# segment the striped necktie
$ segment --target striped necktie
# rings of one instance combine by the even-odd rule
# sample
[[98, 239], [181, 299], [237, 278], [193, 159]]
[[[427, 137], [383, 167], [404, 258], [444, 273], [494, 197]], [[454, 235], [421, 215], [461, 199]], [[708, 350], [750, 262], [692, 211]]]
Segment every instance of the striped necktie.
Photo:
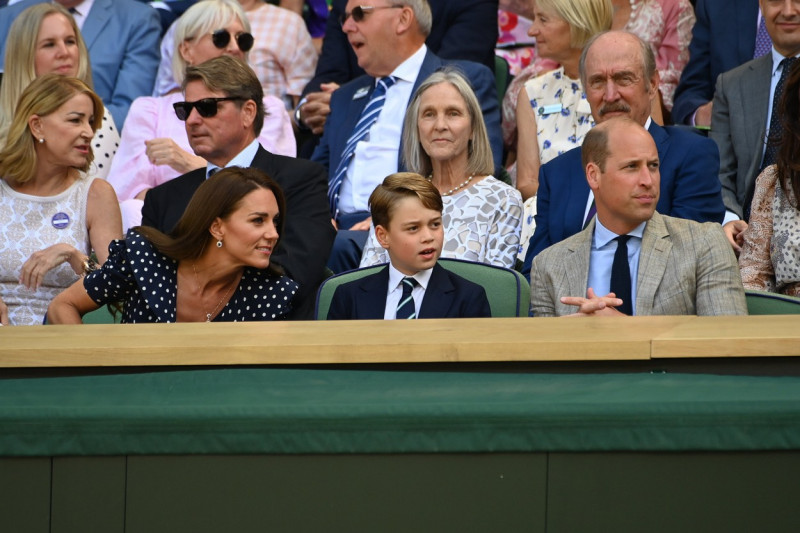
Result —
[[415, 319], [416, 317], [415, 303], [412, 294], [413, 289], [417, 284], [416, 280], [412, 277], [404, 277], [401, 282], [402, 286], [402, 294], [396, 310], [396, 319]]
[[349, 138], [328, 190], [328, 198], [332, 216], [336, 218], [338, 211], [339, 192], [351, 160], [354, 155], [357, 143], [365, 139], [371, 127], [375, 122], [380, 114], [385, 101], [387, 91], [398, 79], [390, 76], [380, 79], [364, 109], [352, 134]]

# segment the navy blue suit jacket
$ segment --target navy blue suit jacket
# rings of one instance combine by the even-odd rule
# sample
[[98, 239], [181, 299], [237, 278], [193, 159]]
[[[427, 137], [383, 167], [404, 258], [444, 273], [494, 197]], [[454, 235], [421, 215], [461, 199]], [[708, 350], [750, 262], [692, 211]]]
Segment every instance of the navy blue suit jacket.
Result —
[[[489, 25], [487, 21], [497, 19], [498, 0], [430, 0], [433, 22], [430, 34], [426, 40], [427, 47], [442, 58], [469, 60], [484, 64], [493, 71], [494, 67], [494, 50], [498, 37], [497, 24]], [[305, 87], [303, 94], [320, 91], [320, 83], [335, 82], [342, 85], [366, 73], [358, 65], [357, 59], [339, 22], [339, 16], [344, 13], [347, 0], [333, 0], [327, 25], [321, 53], [314, 76]]]
[[[374, 78], [364, 75], [344, 85], [333, 93], [331, 101], [331, 113], [328, 117], [323, 135], [311, 158], [327, 168], [331, 180], [340, 161], [349, 137], [354, 129], [366, 104], [375, 86]], [[471, 84], [480, 103], [487, 129], [496, 167], [496, 175], [500, 175], [502, 152], [502, 139], [500, 127], [500, 116], [494, 77], [486, 67], [469, 61], [458, 61], [446, 62], [428, 50], [421, 67], [410, 97], [411, 98], [419, 85], [431, 74], [443, 66], [448, 65], [455, 65], [464, 73]], [[402, 141], [398, 139], [399, 144], [398, 161], [398, 171], [405, 170], [402, 160]]]
[[[460, 318], [491, 317], [491, 310], [483, 287], [461, 277], [436, 264], [433, 269], [420, 309], [418, 318]], [[388, 295], [389, 270], [387, 266], [376, 273], [339, 286], [334, 293], [328, 315], [328, 320], [367, 319], [383, 319]]]
[[[725, 212], [718, 175], [719, 169], [719, 152], [714, 141], [683, 127], [662, 127], [652, 121], [649, 130], [656, 144], [660, 161], [660, 197], [656, 209], [660, 214], [703, 222], [722, 222]], [[530, 280], [531, 263], [534, 257], [544, 249], [577, 233], [583, 229], [584, 215], [590, 192], [581, 160], [581, 148], [577, 147], [552, 160], [540, 168], [539, 187], [537, 194], [537, 212], [535, 216], [535, 230], [530, 242], [523, 266], [523, 274]]]
[[[112, 115], [117, 129], [121, 131], [132, 100], [140, 96], [149, 96], [152, 92], [160, 57], [159, 46], [161, 30], [160, 19], [157, 11], [150, 6], [134, 0], [95, 0], [82, 28], [81, 33], [89, 53], [94, 89]], [[47, 0], [25, 0], [0, 9], [0, 70], [4, 68], [5, 40], [11, 25], [16, 16], [29, 6], [45, 2]]]
[[690, 59], [683, 71], [675, 93], [672, 114], [674, 124], [689, 124], [694, 111], [700, 106], [712, 100], [714, 95], [716, 80], [719, 75], [753, 59], [759, 7], [758, 0], [697, 0], [695, 8], [696, 20], [689, 48]]

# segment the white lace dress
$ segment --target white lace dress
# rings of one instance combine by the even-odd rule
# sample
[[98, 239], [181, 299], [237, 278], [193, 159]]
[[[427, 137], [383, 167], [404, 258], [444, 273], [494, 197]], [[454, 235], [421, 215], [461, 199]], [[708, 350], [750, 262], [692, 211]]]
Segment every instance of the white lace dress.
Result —
[[78, 180], [66, 190], [56, 196], [42, 197], [19, 193], [13, 190], [4, 180], [0, 180], [0, 267], [0, 296], [8, 307], [11, 325], [33, 325], [42, 324], [49, 303], [58, 293], [79, 279], [68, 263], [64, 263], [46, 273], [42, 286], [37, 290], [30, 290], [18, 283], [21, 267], [33, 253], [59, 243], [67, 243], [88, 255], [90, 247], [86, 218], [87, 195], [94, 178], [85, 178]]

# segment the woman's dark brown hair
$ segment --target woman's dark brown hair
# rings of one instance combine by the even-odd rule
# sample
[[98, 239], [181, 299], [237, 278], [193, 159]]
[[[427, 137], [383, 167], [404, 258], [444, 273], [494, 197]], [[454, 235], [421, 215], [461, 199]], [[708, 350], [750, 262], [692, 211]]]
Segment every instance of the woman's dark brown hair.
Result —
[[800, 151], [800, 61], [796, 61], [793, 66], [785, 85], [780, 110], [783, 118], [782, 125], [782, 133], [776, 162], [779, 179], [779, 184], [787, 195], [789, 190], [793, 190], [795, 201], [795, 208], [800, 209], [800, 159], [798, 155]]
[[[284, 195], [278, 184], [262, 171], [255, 168], [228, 167], [219, 171], [201, 185], [194, 194], [185, 211], [169, 236], [151, 227], [138, 226], [134, 229], [152, 243], [161, 253], [175, 260], [196, 259], [201, 256], [205, 248], [213, 239], [209, 229], [216, 218], [227, 219], [239, 206], [243, 198], [251, 192], [259, 188], [270, 190], [275, 196], [278, 206], [277, 229], [279, 236], [283, 234], [283, 227], [286, 210]], [[281, 275], [284, 271], [271, 261], [267, 270], [270, 274]]]

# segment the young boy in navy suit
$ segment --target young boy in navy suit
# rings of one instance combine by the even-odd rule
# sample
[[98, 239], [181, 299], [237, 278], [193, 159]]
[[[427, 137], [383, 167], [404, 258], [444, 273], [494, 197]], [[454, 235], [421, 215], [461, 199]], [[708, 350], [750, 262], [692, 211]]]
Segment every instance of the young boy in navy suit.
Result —
[[390, 175], [374, 190], [369, 199], [370, 210], [377, 240], [388, 252], [390, 263], [375, 274], [344, 284], [335, 290], [327, 319], [386, 319], [491, 317], [490, 307], [483, 288], [441, 267], [437, 262], [443, 248], [442, 200], [439, 192], [429, 181], [419, 174], [403, 172]]

